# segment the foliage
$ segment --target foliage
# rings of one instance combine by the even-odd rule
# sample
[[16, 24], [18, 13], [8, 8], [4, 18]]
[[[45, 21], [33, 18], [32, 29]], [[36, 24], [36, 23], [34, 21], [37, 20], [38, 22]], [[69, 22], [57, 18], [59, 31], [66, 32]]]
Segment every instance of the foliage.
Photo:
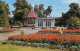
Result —
[[0, 25], [5, 28], [9, 28], [9, 18], [8, 18], [10, 13], [9, 10], [9, 5], [5, 3], [7, 2], [5, 2], [0, 0]]
[[21, 32], [22, 36], [24, 34], [24, 30], [22, 30]]
[[14, 17], [10, 17], [9, 20], [10, 25], [13, 25], [14, 23]]
[[[42, 17], [43, 16], [42, 13], [45, 9], [44, 8], [44, 4], [43, 4], [38, 5], [40, 6], [36, 5], [35, 4], [34, 11], [37, 13], [38, 17]], [[45, 15], [44, 14], [44, 16], [45, 16]]]
[[77, 17], [72, 17], [69, 19], [67, 19], [68, 28], [71, 29], [80, 29], [80, 19]]
[[16, 0], [16, 3], [13, 4], [16, 9], [13, 11], [14, 17], [16, 21], [21, 21], [22, 23], [22, 18], [26, 16], [29, 10], [30, 11], [32, 9], [32, 5], [31, 4], [27, 4], [29, 3], [25, 0]]
[[75, 3], [72, 3], [68, 6], [72, 9], [76, 9], [75, 10], [79, 7], [79, 4]]
[[7, 42], [8, 41], [4, 40], [3, 39], [2, 44], [7, 44]]
[[22, 21], [20, 24], [20, 27], [23, 27]]
[[34, 8], [35, 13], [38, 13], [39, 11], [38, 5], [35, 5]]
[[39, 7], [40, 10], [44, 10], [44, 4], [40, 4]]
[[[60, 22], [61, 25], [65, 25], [65, 26], [68, 25], [70, 22], [67, 22], [69, 19], [71, 19], [72, 17], [78, 17], [76, 18], [77, 21], [77, 18], [79, 18], [78, 20], [80, 19], [80, 8], [79, 8], [79, 4], [76, 3], [71, 3], [69, 6], [70, 7], [69, 11], [66, 12], [66, 13], [62, 13], [62, 16]], [[77, 29], [76, 27], [72, 26], [73, 27]], [[72, 22], [72, 21], [71, 21]]]
[[63, 30], [61, 29], [59, 29], [59, 33], [62, 35], [63, 34]]

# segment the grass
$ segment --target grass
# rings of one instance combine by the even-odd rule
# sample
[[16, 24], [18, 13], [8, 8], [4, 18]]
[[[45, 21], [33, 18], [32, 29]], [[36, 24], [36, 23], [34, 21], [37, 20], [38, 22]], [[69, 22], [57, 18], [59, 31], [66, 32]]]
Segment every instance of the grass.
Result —
[[61, 51], [58, 49], [50, 49], [44, 48], [40, 48], [28, 47], [19, 46], [7, 44], [2, 44], [2, 41], [0, 41], [0, 51]]

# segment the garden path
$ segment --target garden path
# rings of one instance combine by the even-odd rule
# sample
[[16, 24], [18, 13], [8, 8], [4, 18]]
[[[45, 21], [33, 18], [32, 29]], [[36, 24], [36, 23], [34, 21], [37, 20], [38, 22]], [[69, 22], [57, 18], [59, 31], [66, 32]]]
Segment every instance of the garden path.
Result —
[[[19, 30], [24, 30], [25, 35], [26, 34], [30, 34], [38, 32], [38, 31], [42, 29], [38, 28], [34, 29], [28, 28], [22, 28]], [[0, 33], [0, 40], [3, 40], [8, 38], [8, 36], [15, 35], [17, 35], [21, 33], [19, 32], [15, 33]]]

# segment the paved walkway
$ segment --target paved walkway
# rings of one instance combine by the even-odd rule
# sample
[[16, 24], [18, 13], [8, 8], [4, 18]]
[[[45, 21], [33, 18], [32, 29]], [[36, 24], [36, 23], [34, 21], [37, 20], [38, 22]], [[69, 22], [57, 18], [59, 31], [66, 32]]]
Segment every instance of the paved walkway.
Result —
[[[39, 31], [40, 30], [42, 29], [39, 28], [35, 29], [27, 28], [23, 28], [20, 30], [24, 30], [24, 33], [27, 34], [35, 33]], [[15, 33], [0, 33], [0, 40], [3, 40], [8, 38], [8, 36], [15, 35], [17, 35], [21, 33], [19, 32]]]

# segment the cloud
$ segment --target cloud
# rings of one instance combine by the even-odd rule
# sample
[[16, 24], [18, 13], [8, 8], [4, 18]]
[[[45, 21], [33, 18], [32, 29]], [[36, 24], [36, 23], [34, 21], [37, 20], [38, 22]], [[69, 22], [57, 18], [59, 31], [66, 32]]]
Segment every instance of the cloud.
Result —
[[70, 3], [75, 2], [76, 3], [80, 3], [80, 0], [63, 0], [63, 3]]

